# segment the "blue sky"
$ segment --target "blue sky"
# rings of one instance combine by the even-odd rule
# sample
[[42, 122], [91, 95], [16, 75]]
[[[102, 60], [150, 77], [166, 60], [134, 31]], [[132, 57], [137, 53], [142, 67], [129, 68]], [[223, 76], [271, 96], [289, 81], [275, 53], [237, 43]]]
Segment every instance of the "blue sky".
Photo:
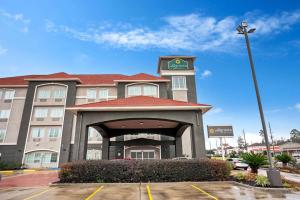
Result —
[[[70, 73], [116, 73], [133, 74], [141, 72], [156, 74], [158, 56], [165, 55], [196, 55], [198, 102], [213, 104], [214, 109], [204, 117], [205, 124], [233, 124], [236, 137], [245, 129], [248, 142], [255, 142], [260, 140], [258, 132], [261, 128], [250, 68], [243, 37], [235, 33], [235, 27], [245, 18], [251, 26], [258, 30], [250, 36], [253, 53], [262, 99], [267, 121], [271, 123], [275, 138], [288, 137], [290, 130], [294, 128], [300, 129], [300, 14], [300, 1], [275, 1], [271, 0], [261, 1], [228, 1], [170, 0], [135, 1], [131, 0], [79, 1], [24, 1], [2, 0], [0, 7], [0, 77], [27, 74], [53, 73], [62, 71]], [[235, 144], [236, 138], [227, 140], [230, 144]], [[211, 138], [211, 145], [215, 146], [215, 141]]]

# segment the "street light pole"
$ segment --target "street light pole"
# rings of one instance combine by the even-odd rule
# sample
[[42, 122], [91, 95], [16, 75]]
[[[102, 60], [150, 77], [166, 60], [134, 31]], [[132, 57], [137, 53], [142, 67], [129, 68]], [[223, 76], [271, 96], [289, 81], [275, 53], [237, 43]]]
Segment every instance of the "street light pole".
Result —
[[243, 34], [245, 38], [250, 64], [251, 67], [252, 77], [254, 84], [256, 94], [259, 110], [264, 136], [265, 141], [267, 149], [267, 153], [270, 166], [268, 172], [267, 170], [268, 177], [272, 186], [282, 186], [282, 183], [279, 171], [273, 168], [273, 164], [270, 150], [270, 146], [267, 131], [264, 115], [261, 101], [259, 89], [258, 85], [255, 71], [254, 64], [251, 51], [249, 37], [248, 38], [248, 33], [252, 33], [257, 29], [251, 28], [253, 29], [248, 30], [248, 26], [247, 22], [242, 22], [237, 28], [238, 34]]

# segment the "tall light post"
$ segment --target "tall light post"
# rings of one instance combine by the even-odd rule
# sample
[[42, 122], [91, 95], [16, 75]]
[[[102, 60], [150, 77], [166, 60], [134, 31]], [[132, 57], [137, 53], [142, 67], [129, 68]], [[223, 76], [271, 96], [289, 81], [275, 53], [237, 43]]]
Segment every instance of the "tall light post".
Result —
[[248, 52], [248, 55], [250, 63], [252, 75], [253, 80], [257, 99], [259, 110], [264, 136], [265, 141], [266, 145], [268, 158], [270, 165], [270, 166], [267, 172], [268, 177], [270, 182], [272, 186], [282, 186], [282, 183], [279, 171], [273, 168], [273, 164], [270, 150], [270, 146], [268, 138], [266, 125], [262, 106], [259, 90], [257, 81], [256, 76], [253, 59], [252, 56], [250, 45], [248, 34], [252, 33], [257, 29], [253, 28], [248, 30], [248, 23], [244, 21], [235, 29], [238, 31], [238, 34], [243, 34], [245, 38]]

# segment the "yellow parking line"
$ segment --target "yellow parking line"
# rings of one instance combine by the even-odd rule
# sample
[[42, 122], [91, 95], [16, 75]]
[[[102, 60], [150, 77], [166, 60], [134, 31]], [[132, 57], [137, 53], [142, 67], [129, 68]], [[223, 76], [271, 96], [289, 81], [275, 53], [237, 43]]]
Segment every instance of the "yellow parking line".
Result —
[[151, 193], [150, 186], [148, 185], [146, 186], [149, 199], [149, 200], [153, 200]]
[[24, 199], [25, 200], [29, 200], [41, 195], [54, 189], [56, 188], [50, 188], [52, 189], [48, 189], [41, 192], [33, 195]]
[[96, 194], [97, 193], [102, 190], [102, 188], [105, 186], [102, 186], [100, 187], [96, 190], [90, 195], [86, 198], [85, 199], [85, 200], [89, 200], [93, 198]]
[[190, 185], [197, 190], [198, 190], [204, 194], [210, 197], [215, 200], [218, 200], [218, 198], [208, 193], [202, 189], [194, 185]]

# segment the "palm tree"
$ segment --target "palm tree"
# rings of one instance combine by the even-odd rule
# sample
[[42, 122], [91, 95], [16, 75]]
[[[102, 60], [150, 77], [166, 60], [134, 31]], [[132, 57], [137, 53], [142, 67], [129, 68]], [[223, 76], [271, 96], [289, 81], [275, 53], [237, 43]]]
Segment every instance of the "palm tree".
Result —
[[256, 154], [252, 152], [250, 153], [243, 153], [241, 156], [241, 158], [244, 160], [242, 161], [246, 163], [250, 166], [252, 174], [253, 173], [258, 173], [258, 170], [261, 166], [266, 165], [268, 164], [267, 157], [261, 153], [258, 153]]
[[285, 153], [282, 153], [276, 156], [275, 157], [276, 160], [282, 162], [283, 166], [285, 167], [287, 166], [287, 162], [288, 164], [292, 159], [292, 158], [289, 154]]

